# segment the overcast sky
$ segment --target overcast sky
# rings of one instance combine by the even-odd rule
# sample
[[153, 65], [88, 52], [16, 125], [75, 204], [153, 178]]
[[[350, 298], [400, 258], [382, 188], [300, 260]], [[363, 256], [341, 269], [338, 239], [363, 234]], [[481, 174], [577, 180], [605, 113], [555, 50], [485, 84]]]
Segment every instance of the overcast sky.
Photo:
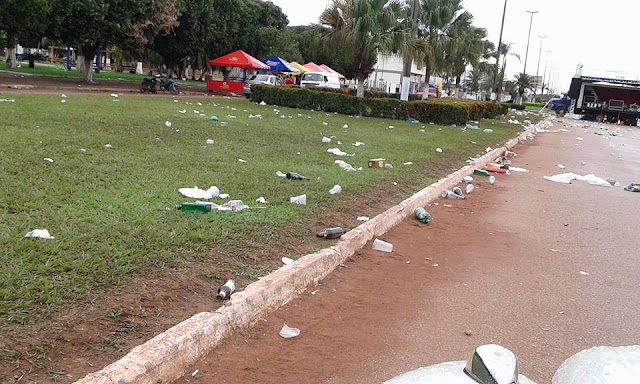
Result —
[[[634, 50], [639, 49], [637, 35], [640, 28], [640, 1], [630, 0], [589, 1], [579, 0], [507, 0], [507, 9], [502, 42], [513, 44], [511, 51], [521, 56], [521, 60], [510, 58], [507, 64], [507, 77], [511, 78], [517, 73], [523, 71], [531, 15], [525, 11], [539, 11], [534, 15], [527, 64], [527, 74], [542, 76], [547, 63], [547, 78], [552, 78], [558, 74], [558, 85], [561, 91], [566, 91], [578, 63], [584, 64], [583, 74], [610, 77], [621, 77], [638, 80], [640, 73], [640, 63], [636, 62], [640, 55]], [[489, 39], [497, 45], [499, 37], [504, 0], [463, 0], [463, 7], [474, 15], [474, 25], [487, 29]], [[304, 25], [317, 22], [320, 14], [331, 1], [325, 0], [271, 0], [287, 14], [291, 25]], [[541, 39], [543, 43], [539, 70], [538, 65]], [[538, 36], [547, 36], [543, 40]]]

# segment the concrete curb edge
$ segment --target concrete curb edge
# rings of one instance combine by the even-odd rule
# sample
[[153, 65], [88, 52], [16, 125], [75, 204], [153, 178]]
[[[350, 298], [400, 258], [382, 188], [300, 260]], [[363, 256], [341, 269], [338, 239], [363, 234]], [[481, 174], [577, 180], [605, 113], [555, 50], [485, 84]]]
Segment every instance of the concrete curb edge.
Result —
[[152, 338], [143, 344], [135, 347], [124, 357], [97, 372], [89, 374], [74, 383], [79, 384], [112, 384], [119, 383], [152, 384], [170, 382], [178, 379], [184, 374], [187, 367], [203, 357], [236, 329], [250, 326], [268, 313], [275, 310], [290, 301], [309, 286], [325, 277], [375, 237], [381, 236], [413, 213], [415, 209], [439, 198], [443, 189], [450, 189], [462, 182], [464, 177], [473, 174], [474, 169], [483, 167], [525, 139], [549, 119], [544, 119], [537, 124], [531, 126], [501, 147], [488, 152], [475, 163], [464, 167], [427, 187], [370, 220], [349, 231], [333, 246], [302, 257], [290, 265], [284, 266], [246, 287], [243, 291], [235, 293], [225, 305], [214, 312], [199, 313]]

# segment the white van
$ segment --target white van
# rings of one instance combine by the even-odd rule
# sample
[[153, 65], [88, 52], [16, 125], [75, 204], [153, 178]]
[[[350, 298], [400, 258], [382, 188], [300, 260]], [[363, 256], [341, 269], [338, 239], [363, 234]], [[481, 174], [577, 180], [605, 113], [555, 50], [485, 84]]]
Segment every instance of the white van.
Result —
[[302, 88], [310, 86], [315, 87], [322, 87], [329, 88], [340, 89], [341, 85], [337, 74], [326, 72], [306, 72], [302, 77], [300, 85]]

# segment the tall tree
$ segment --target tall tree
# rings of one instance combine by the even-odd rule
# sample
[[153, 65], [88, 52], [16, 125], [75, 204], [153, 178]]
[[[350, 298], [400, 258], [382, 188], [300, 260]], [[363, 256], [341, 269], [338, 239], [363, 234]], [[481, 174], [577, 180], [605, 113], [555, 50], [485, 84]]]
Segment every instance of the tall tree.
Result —
[[[422, 0], [421, 12], [419, 18], [420, 27], [419, 32], [420, 37], [424, 39], [426, 43], [426, 47], [422, 53], [423, 61], [425, 65], [425, 82], [427, 85], [433, 71], [441, 71], [446, 70], [445, 55], [445, 47], [447, 43], [448, 35], [448, 31], [455, 27], [459, 24], [466, 23], [471, 16], [468, 12], [462, 12], [462, 0]], [[428, 92], [423, 92], [423, 99], [428, 98]]]
[[329, 34], [331, 30], [320, 25], [311, 25], [309, 26], [297, 26], [289, 28], [295, 33], [295, 38], [298, 44], [298, 48], [302, 56], [300, 63], [303, 64], [308, 62], [323, 63], [342, 74], [347, 78], [352, 79], [357, 77], [350, 64], [353, 59], [353, 51], [345, 49], [335, 49], [327, 44], [323, 43], [323, 36]]
[[402, 15], [403, 2], [399, 0], [333, 0], [333, 4], [320, 15], [320, 22], [330, 28], [330, 32], [323, 37], [326, 45], [343, 49], [348, 46], [353, 53], [350, 66], [358, 82], [357, 97], [364, 97], [364, 82], [372, 72], [377, 60], [378, 53], [389, 53], [393, 50], [394, 42], [397, 38], [396, 34], [405, 32], [396, 28]]
[[[55, 26], [55, 36], [70, 46], [77, 46], [79, 50], [79, 65], [83, 70], [85, 82], [92, 82], [92, 62], [98, 47], [106, 47], [112, 44], [125, 45], [130, 44], [132, 38], [136, 33], [134, 26], [147, 24], [148, 19], [152, 21], [157, 15], [156, 8], [164, 6], [168, 2], [174, 2], [178, 0], [54, 0], [55, 4], [53, 15]], [[152, 33], [162, 33], [157, 28]], [[163, 26], [170, 29], [174, 26]], [[149, 30], [142, 27], [140, 30]]]
[[5, 31], [6, 35], [7, 61], [7, 67], [13, 68], [17, 67], [15, 46], [23, 39], [39, 40], [45, 32], [51, 9], [51, 0], [2, 0], [0, 3], [0, 30]]
[[518, 104], [522, 103], [523, 96], [526, 90], [527, 89], [531, 89], [532, 87], [532, 80], [530, 76], [529, 76], [525, 73], [520, 73], [515, 76], [515, 82], [518, 88]]
[[485, 39], [487, 35], [486, 29], [475, 27], [469, 24], [457, 28], [450, 34], [451, 44], [451, 49], [448, 61], [450, 64], [450, 75], [455, 78], [455, 94], [458, 95], [459, 90], [461, 83], [461, 77], [469, 66], [476, 66], [484, 53], [487, 42]]

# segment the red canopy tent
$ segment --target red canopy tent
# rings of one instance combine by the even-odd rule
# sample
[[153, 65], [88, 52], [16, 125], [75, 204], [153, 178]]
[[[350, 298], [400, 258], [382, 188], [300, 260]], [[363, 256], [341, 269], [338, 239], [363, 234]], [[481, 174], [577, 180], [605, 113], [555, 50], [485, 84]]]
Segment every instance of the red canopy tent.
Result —
[[[239, 50], [208, 61], [208, 64], [212, 66], [225, 67], [229, 67], [245, 69], [263, 69], [267, 70], [271, 68], [262, 62], [241, 50]], [[207, 91], [221, 91], [242, 93], [244, 85], [244, 82], [240, 81], [223, 81], [208, 79], [207, 82]]]
[[324, 70], [328, 72], [330, 72], [338, 75], [339, 79], [345, 79], [345, 76], [336, 71], [329, 67], [324, 64], [321, 64], [319, 67]]
[[212, 66], [227, 67], [232, 67], [246, 69], [263, 69], [267, 70], [271, 68], [259, 60], [255, 58], [241, 50], [236, 51], [215, 59], [208, 61], [208, 64]]

